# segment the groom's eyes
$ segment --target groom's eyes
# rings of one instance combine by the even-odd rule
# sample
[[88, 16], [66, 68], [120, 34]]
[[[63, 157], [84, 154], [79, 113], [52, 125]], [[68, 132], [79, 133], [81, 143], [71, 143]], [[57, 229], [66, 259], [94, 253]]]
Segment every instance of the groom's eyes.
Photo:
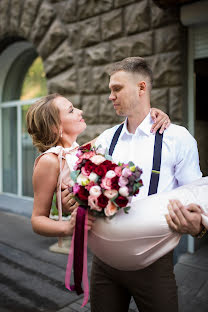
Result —
[[114, 90], [112, 91], [117, 92], [121, 90], [121, 88], [122, 87], [118, 86], [112, 89]]

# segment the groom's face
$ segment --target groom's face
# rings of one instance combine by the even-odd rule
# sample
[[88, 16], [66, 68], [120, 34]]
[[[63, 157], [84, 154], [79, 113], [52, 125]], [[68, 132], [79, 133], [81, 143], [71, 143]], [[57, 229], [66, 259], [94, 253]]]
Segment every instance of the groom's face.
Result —
[[109, 98], [113, 103], [114, 108], [117, 114], [121, 116], [125, 116], [129, 117], [135, 113], [135, 112], [138, 108], [139, 99], [138, 80], [135, 76], [134, 74], [128, 72], [122, 71], [118, 71], [111, 75], [110, 80], [109, 87], [111, 91]]

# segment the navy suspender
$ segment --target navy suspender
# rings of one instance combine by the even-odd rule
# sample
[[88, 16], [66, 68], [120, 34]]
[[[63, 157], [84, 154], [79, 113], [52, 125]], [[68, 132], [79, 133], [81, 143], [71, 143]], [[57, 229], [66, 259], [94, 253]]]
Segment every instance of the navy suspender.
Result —
[[160, 134], [159, 131], [157, 131], [155, 137], [154, 150], [153, 159], [153, 163], [151, 175], [149, 188], [148, 195], [156, 194], [157, 192], [158, 185], [160, 173], [161, 159], [162, 146], [163, 134]]
[[[157, 193], [158, 184], [159, 180], [160, 170], [161, 162], [162, 142], [163, 138], [163, 134], [160, 134], [159, 131], [157, 131], [155, 137], [154, 150], [153, 159], [153, 163], [151, 175], [149, 188], [148, 195], [151, 195]], [[124, 124], [121, 124], [117, 129], [112, 139], [111, 144], [109, 150], [109, 155], [111, 155], [112, 156], [114, 149], [117, 143]]]
[[116, 145], [121, 132], [124, 124], [123, 123], [117, 128], [116, 132], [115, 132], [113, 137], [111, 143], [109, 150], [109, 155], [112, 156], [114, 149]]

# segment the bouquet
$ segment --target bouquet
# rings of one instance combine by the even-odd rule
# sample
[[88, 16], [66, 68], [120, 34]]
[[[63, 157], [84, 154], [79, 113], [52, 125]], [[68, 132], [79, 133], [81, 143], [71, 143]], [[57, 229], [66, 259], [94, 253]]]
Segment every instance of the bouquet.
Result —
[[[91, 146], [91, 143], [79, 148], [77, 154], [78, 160], [75, 165], [74, 169], [71, 173], [71, 181], [70, 191], [74, 193], [74, 196], [79, 205], [77, 212], [75, 228], [70, 249], [65, 279], [65, 285], [67, 289], [76, 291], [78, 295], [83, 293], [82, 284], [83, 282], [84, 294], [83, 306], [87, 303], [88, 299], [89, 291], [87, 272], [87, 223], [86, 223], [88, 211], [97, 216], [112, 217], [122, 208], [126, 214], [130, 208], [129, 204], [133, 196], [137, 195], [140, 188], [143, 184], [141, 178], [142, 170], [131, 162], [127, 164], [119, 163], [117, 164], [113, 163], [111, 156], [104, 152], [101, 146], [96, 148]], [[72, 265], [74, 265], [74, 285], [69, 284], [72, 270]]]
[[139, 189], [143, 184], [141, 178], [142, 170], [131, 162], [127, 164], [120, 163], [116, 164], [112, 162], [111, 156], [106, 153], [104, 154], [101, 145], [97, 148], [91, 147], [91, 143], [79, 148], [77, 155], [79, 158], [74, 168], [76, 170], [71, 173], [71, 179], [74, 181], [72, 190], [76, 200], [80, 205], [84, 206], [95, 215], [111, 217], [116, 214], [119, 209], [123, 208], [126, 214], [130, 208], [129, 204], [130, 204], [132, 197], [139, 193]]

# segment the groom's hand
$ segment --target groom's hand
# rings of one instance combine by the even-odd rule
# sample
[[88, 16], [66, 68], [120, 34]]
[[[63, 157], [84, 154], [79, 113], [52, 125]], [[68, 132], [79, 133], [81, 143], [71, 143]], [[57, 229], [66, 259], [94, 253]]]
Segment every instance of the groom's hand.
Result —
[[70, 193], [68, 187], [68, 186], [63, 183], [62, 182], [61, 189], [61, 193], [62, 209], [64, 213], [72, 213], [78, 206], [78, 204], [73, 197], [73, 193]]
[[201, 207], [195, 204], [190, 204], [186, 206], [183, 206], [180, 201], [176, 200], [170, 200], [170, 202], [168, 206], [169, 214], [166, 215], [166, 219], [169, 226], [172, 230], [177, 232], [181, 234], [189, 234], [193, 236], [195, 236], [199, 233], [200, 233], [203, 228], [201, 215], [202, 212]]

